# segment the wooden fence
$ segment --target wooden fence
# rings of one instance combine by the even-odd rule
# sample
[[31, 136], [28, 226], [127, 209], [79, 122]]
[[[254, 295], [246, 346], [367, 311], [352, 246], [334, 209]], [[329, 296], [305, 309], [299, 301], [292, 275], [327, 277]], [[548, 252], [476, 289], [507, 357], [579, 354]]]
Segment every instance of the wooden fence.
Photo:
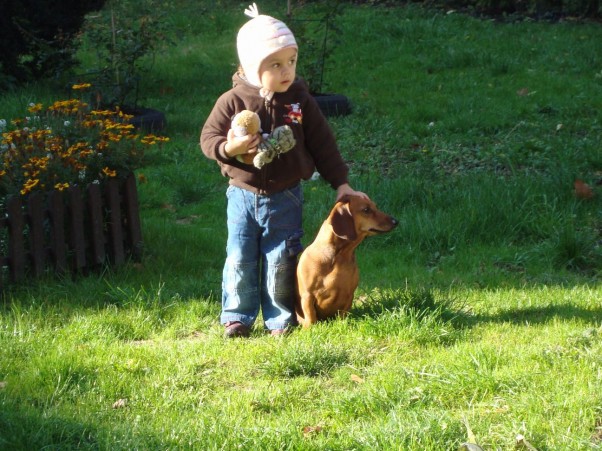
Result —
[[62, 192], [54, 191], [47, 193], [38, 192], [31, 194], [23, 203], [23, 198], [16, 196], [7, 199], [0, 222], [0, 263], [1, 267], [0, 286], [6, 281], [17, 282], [29, 277], [37, 277], [50, 271], [59, 273], [74, 272], [85, 273], [104, 264], [121, 265], [130, 257], [140, 259], [142, 249], [142, 239], [135, 174], [131, 174], [123, 180], [112, 179], [102, 184], [91, 184], [86, 188], [73, 187]]

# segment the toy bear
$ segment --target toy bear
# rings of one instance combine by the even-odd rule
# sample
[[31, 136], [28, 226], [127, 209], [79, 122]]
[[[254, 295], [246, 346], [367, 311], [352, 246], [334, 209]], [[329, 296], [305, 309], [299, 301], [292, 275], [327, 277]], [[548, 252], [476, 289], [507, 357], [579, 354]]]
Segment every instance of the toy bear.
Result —
[[231, 126], [234, 132], [235, 136], [240, 137], [245, 136], [249, 134], [255, 134], [260, 132], [261, 128], [260, 119], [258, 114], [249, 110], [244, 110], [240, 112], [233, 118]]
[[[263, 141], [257, 146], [257, 153], [253, 159], [253, 164], [256, 168], [261, 169], [266, 164], [270, 163], [277, 156], [290, 150], [294, 147], [296, 142], [291, 128], [287, 124], [274, 129], [272, 133], [268, 134], [263, 134]], [[247, 110], [243, 110], [233, 118], [231, 126], [235, 135], [239, 137], [260, 132], [260, 119], [257, 113]], [[243, 155], [238, 155], [237, 160], [241, 162], [246, 163]]]

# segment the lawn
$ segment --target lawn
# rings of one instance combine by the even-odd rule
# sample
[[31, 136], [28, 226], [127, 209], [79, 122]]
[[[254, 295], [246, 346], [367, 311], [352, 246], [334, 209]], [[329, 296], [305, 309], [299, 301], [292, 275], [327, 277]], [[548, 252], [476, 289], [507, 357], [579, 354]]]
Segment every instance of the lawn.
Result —
[[[393, 7], [346, 4], [335, 20], [337, 43], [325, 65], [324, 91], [347, 95], [354, 106], [351, 115], [329, 118], [351, 172], [352, 186], [369, 194], [379, 207], [401, 221], [394, 233], [366, 239], [357, 252], [361, 280], [350, 317], [299, 330], [280, 340], [268, 336], [258, 322], [250, 339], [225, 340], [220, 323], [221, 273], [225, 252], [225, 181], [215, 163], [204, 158], [198, 146], [199, 130], [218, 96], [227, 89], [236, 66], [235, 34], [245, 20], [240, 3], [175, 0], [166, 18], [178, 37], [174, 45], [161, 50], [143, 82], [144, 104], [166, 113], [170, 143], [148, 152], [145, 165], [137, 171], [144, 245], [143, 261], [73, 277], [48, 277], [5, 287], [0, 305], [0, 449], [44, 449], [449, 450], [471, 441], [486, 450], [514, 449], [520, 435], [537, 450], [589, 450], [602, 448], [602, 65], [601, 24], [578, 22], [496, 21], [408, 4]], [[304, 243], [309, 243], [334, 202], [334, 192], [321, 180], [305, 182]], [[20, 115], [29, 102], [48, 102], [66, 93], [54, 80], [1, 95], [0, 119]], [[285, 19], [284, 2], [264, 1], [259, 10]], [[595, 193], [591, 199], [579, 198], [572, 189], [576, 178], [585, 181]], [[293, 17], [315, 17], [320, 6], [308, 1]]]

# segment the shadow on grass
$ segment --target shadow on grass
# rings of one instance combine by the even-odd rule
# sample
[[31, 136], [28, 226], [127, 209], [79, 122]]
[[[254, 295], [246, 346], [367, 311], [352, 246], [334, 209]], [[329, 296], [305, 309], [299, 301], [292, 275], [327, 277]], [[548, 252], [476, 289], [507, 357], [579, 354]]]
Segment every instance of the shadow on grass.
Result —
[[83, 421], [78, 421], [78, 417], [70, 418], [50, 412], [51, 407], [47, 410], [25, 406], [21, 402], [10, 398], [5, 394], [0, 396], [0, 450], [69, 449], [93, 450], [104, 449], [133, 449], [137, 447], [144, 449], [165, 449], [171, 446], [151, 434], [148, 429], [138, 435], [129, 430], [122, 428], [122, 423], [119, 418], [123, 419], [124, 414], [114, 411], [115, 426], [108, 429], [104, 426]]
[[44, 449], [48, 447], [55, 449], [97, 449], [99, 445], [95, 437], [96, 433], [95, 429], [79, 422], [45, 414], [38, 410], [20, 406], [3, 396], [0, 398], [2, 406], [0, 413], [0, 448], [17, 450], [38, 449]]
[[602, 323], [602, 308], [585, 308], [567, 304], [558, 305], [504, 310], [498, 313], [489, 315], [465, 315], [462, 321], [467, 327], [473, 327], [478, 324], [485, 323], [497, 323], [501, 324], [505, 323], [517, 325], [533, 325], [546, 324], [558, 319], [564, 321], [576, 320], [595, 325]]
[[374, 319], [388, 313], [397, 312], [402, 312], [414, 318], [419, 319], [429, 316], [433, 316], [441, 319], [445, 321], [455, 321], [462, 312], [456, 310], [453, 299], [445, 298], [438, 296], [431, 290], [425, 288], [415, 290], [403, 289], [382, 291], [378, 290], [373, 290], [365, 295], [361, 303], [355, 305], [350, 314], [355, 317], [368, 317]]
[[375, 289], [361, 297], [349, 314], [351, 318], [366, 319], [370, 321], [382, 322], [383, 318], [388, 317], [408, 327], [411, 322], [430, 328], [442, 326], [449, 332], [450, 343], [463, 336], [461, 331], [473, 328], [480, 324], [512, 324], [518, 326], [526, 326], [543, 325], [557, 321], [567, 322], [576, 321], [592, 326], [597, 326], [602, 323], [602, 308], [597, 306], [587, 307], [581, 307], [568, 303], [553, 305], [506, 309], [492, 314], [474, 314], [456, 299], [449, 297], [444, 293], [424, 288], [415, 290], [404, 289], [380, 291]]

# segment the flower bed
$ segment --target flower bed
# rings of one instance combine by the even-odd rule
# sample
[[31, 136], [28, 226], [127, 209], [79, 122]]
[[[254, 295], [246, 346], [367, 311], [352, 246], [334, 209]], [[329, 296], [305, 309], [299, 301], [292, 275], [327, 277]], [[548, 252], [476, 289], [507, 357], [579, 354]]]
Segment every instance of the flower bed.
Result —
[[[75, 98], [55, 102], [46, 108], [41, 104], [29, 104], [29, 116], [11, 120], [0, 120], [2, 166], [0, 170], [0, 195], [20, 194], [25, 196], [32, 192], [52, 189], [63, 190], [71, 186], [85, 186], [90, 183], [98, 183], [111, 178], [124, 176], [141, 165], [145, 147], [164, 142], [169, 139], [151, 134], [141, 136], [130, 122], [132, 117], [118, 109], [108, 110], [93, 110], [83, 101]], [[85, 90], [91, 85], [74, 85], [74, 90]]]
[[[132, 171], [142, 164], [145, 147], [164, 143], [169, 139], [151, 134], [143, 135], [130, 123], [131, 117], [118, 110], [91, 110], [83, 100], [70, 99], [56, 102], [46, 107], [40, 104], [30, 104], [28, 110], [29, 116], [8, 121], [0, 119], [0, 155], [2, 159], [0, 169], [0, 205], [2, 212], [0, 223], [0, 259], [5, 272], [9, 272], [11, 280], [21, 280], [26, 274], [41, 275], [49, 265], [60, 271], [67, 269], [80, 270], [106, 263], [122, 264], [127, 255], [140, 256], [141, 238], [137, 201], [136, 181]], [[90, 85], [74, 85], [74, 91], [85, 89]]]

